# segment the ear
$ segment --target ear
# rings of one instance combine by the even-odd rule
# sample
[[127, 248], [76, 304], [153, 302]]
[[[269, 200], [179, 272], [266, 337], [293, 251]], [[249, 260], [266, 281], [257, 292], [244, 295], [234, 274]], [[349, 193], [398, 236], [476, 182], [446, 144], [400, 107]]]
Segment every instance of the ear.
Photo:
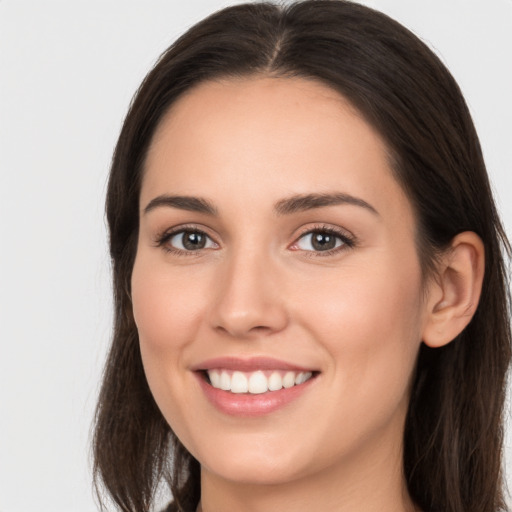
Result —
[[477, 308], [481, 292], [484, 274], [485, 258], [484, 246], [480, 238], [476, 233], [467, 231], [459, 234], [453, 239], [450, 247], [442, 257], [438, 266], [436, 278], [432, 279], [429, 285], [427, 304], [427, 316], [423, 332], [423, 340], [425, 344], [433, 348], [444, 346], [453, 340], [468, 324], [472, 318]]

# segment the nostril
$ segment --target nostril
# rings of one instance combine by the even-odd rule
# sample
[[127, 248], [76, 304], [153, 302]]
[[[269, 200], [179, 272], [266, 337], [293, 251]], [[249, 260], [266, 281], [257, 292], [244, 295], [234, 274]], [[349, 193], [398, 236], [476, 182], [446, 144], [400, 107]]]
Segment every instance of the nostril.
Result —
[[220, 325], [215, 326], [215, 330], [222, 334], [227, 334], [238, 338], [242, 338], [251, 337], [251, 335], [263, 335], [271, 333], [275, 331], [270, 326], [262, 325], [258, 325], [251, 327], [247, 327], [243, 325], [233, 323], [228, 326]]

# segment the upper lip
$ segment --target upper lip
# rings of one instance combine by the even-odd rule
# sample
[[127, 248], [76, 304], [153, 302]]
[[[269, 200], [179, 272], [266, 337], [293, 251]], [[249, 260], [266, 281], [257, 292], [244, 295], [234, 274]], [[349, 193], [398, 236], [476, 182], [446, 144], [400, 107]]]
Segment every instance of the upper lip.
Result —
[[247, 372], [259, 370], [277, 370], [300, 371], [304, 372], [309, 371], [315, 371], [311, 368], [305, 367], [297, 364], [269, 357], [260, 357], [243, 358], [235, 357], [222, 357], [214, 358], [203, 361], [198, 364], [191, 367], [192, 371], [201, 371], [213, 369], [220, 369], [244, 371]]

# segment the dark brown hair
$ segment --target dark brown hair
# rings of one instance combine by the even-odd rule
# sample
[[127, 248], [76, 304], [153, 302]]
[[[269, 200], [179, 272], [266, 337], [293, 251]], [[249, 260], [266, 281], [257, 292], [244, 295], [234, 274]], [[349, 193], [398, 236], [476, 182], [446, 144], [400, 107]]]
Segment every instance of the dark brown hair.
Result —
[[94, 444], [95, 472], [98, 488], [101, 482], [122, 511], [143, 512], [150, 510], [157, 485], [167, 481], [175, 500], [172, 510], [194, 511], [200, 496], [199, 466], [175, 436], [155, 404], [144, 375], [130, 296], [130, 279], [137, 247], [139, 197], [146, 153], [158, 123], [176, 99], [200, 82], [219, 78], [264, 75], [278, 77], [303, 77], [320, 81], [346, 97], [378, 131], [387, 144], [396, 178], [405, 190], [417, 215], [418, 249], [425, 275], [431, 274], [436, 257], [458, 233], [468, 230], [476, 232], [484, 242], [486, 256], [485, 275], [480, 304], [470, 324], [452, 343], [434, 350], [421, 345], [404, 433], [404, 472], [411, 498], [424, 511], [463, 512], [494, 512], [504, 509], [501, 467], [505, 381], [511, 355], [509, 308], [503, 252], [510, 249], [496, 211], [477, 135], [458, 85], [438, 58], [412, 33], [382, 13], [344, 0], [308, 0], [283, 7], [268, 3], [245, 4], [223, 9], [194, 26], [164, 53], [137, 92], [123, 126], [113, 159], [106, 203], [113, 271], [115, 306], [114, 332], [97, 410]]

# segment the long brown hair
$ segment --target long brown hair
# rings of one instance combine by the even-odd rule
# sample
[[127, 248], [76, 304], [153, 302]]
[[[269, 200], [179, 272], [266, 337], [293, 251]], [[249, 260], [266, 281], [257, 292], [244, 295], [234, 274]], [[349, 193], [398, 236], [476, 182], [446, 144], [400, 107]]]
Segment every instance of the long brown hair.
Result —
[[176, 99], [203, 80], [255, 75], [308, 77], [322, 82], [346, 97], [387, 142], [396, 178], [407, 193], [417, 216], [417, 245], [425, 275], [431, 274], [435, 257], [458, 233], [468, 230], [476, 232], [484, 242], [486, 257], [485, 276], [480, 304], [468, 327], [451, 344], [434, 350], [421, 345], [404, 433], [404, 472], [410, 496], [422, 510], [450, 512], [494, 512], [505, 509], [501, 468], [503, 413], [506, 376], [511, 356], [509, 306], [503, 252], [510, 249], [494, 204], [479, 142], [467, 107], [458, 86], [443, 64], [416, 36], [384, 14], [344, 0], [307, 0], [283, 7], [266, 2], [229, 7], [206, 18], [177, 40], [162, 56], [137, 91], [119, 137], [112, 164], [106, 204], [113, 271], [115, 306], [114, 332], [97, 409], [94, 443], [96, 483], [105, 487], [112, 499], [122, 511], [145, 512], [151, 508], [156, 487], [166, 481], [174, 496], [173, 510], [194, 511], [200, 496], [199, 466], [177, 439], [154, 402], [143, 371], [130, 294], [130, 279], [137, 247], [139, 199], [145, 157], [157, 125]]

